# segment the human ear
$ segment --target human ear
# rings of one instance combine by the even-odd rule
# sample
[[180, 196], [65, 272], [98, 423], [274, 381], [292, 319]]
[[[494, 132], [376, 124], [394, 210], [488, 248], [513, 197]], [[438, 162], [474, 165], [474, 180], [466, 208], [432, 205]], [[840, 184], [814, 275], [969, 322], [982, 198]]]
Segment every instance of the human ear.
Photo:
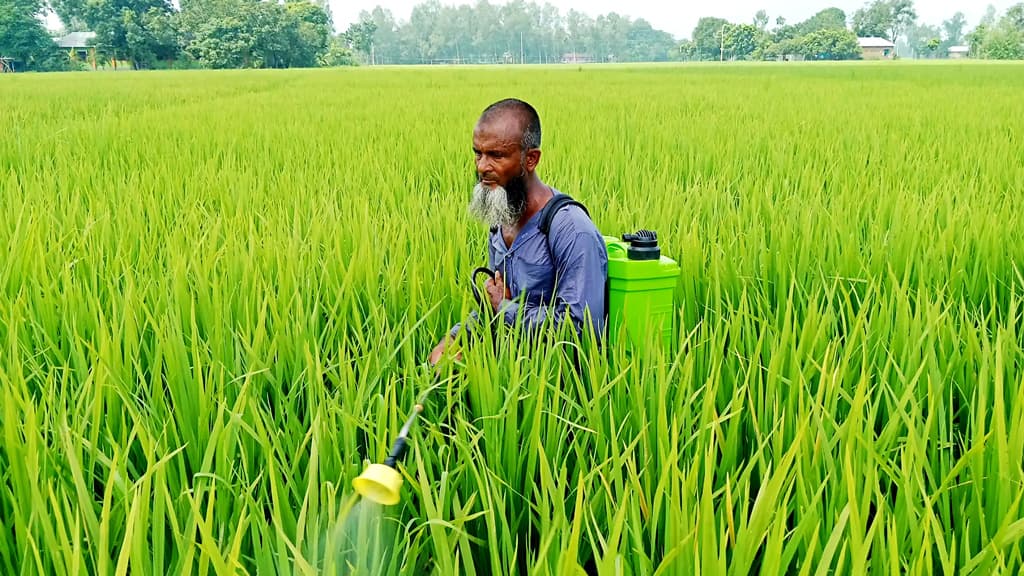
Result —
[[541, 155], [541, 151], [538, 147], [527, 151], [525, 157], [525, 166], [528, 171], [534, 171], [539, 163]]

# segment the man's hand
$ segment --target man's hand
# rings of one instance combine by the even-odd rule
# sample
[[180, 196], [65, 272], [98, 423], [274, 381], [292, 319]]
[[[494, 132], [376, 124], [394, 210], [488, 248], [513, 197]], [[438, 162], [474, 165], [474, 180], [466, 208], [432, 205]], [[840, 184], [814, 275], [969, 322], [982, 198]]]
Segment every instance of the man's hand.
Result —
[[497, 271], [493, 279], [488, 279], [485, 283], [485, 288], [489, 296], [490, 301], [495, 312], [497, 312], [499, 306], [504, 299], [512, 297], [510, 291], [505, 284], [500, 272], [501, 271]]
[[[453, 342], [453, 340], [450, 335], [446, 335], [437, 345], [429, 356], [429, 362], [432, 367], [436, 366], [446, 351], [448, 346]], [[457, 351], [454, 357], [455, 361], [461, 359], [461, 351]]]

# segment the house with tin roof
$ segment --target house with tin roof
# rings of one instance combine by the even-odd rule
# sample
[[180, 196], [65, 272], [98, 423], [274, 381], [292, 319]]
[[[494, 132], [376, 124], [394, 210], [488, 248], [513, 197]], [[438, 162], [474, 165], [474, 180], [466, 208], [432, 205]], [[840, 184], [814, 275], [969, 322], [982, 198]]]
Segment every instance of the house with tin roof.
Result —
[[857, 39], [863, 53], [863, 59], [868, 60], [891, 60], [895, 55], [896, 45], [887, 39], [878, 37], [862, 37]]

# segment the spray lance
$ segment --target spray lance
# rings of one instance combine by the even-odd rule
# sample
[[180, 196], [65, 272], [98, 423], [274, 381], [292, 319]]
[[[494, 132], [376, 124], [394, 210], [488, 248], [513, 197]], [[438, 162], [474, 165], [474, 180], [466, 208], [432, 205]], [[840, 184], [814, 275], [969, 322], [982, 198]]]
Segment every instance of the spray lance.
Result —
[[[609, 335], [614, 335], [624, 330], [631, 350], [645, 350], [660, 347], [667, 350], [674, 346], [673, 322], [676, 306], [676, 286], [680, 273], [679, 264], [661, 252], [656, 233], [647, 229], [620, 237], [604, 236], [608, 257], [608, 276], [606, 290], [606, 309]], [[352, 482], [354, 489], [365, 497], [385, 505], [393, 505], [399, 501], [402, 478], [396, 469], [407, 451], [409, 432], [416, 418], [423, 410], [423, 401], [430, 390], [417, 403], [394, 443], [391, 452], [383, 464], [372, 464]], [[485, 314], [492, 312], [489, 303], [485, 302], [476, 285], [476, 277], [483, 272], [494, 279], [495, 273], [484, 266], [473, 270], [471, 284], [475, 299]]]
[[[408, 436], [417, 418], [423, 411], [423, 405], [433, 386], [432, 386], [417, 401], [395, 440], [388, 456], [383, 463], [371, 463], [363, 473], [352, 481], [353, 488], [362, 496], [380, 504], [390, 506], [398, 503], [400, 499], [400, 492], [403, 480], [397, 469], [398, 464], [403, 460], [408, 450]], [[494, 272], [485, 267], [477, 267], [472, 274], [472, 290], [478, 305], [485, 311], [490, 309], [485, 304], [476, 284], [476, 277], [482, 273], [494, 279]], [[434, 378], [434, 385], [437, 386], [439, 373], [435, 369]]]

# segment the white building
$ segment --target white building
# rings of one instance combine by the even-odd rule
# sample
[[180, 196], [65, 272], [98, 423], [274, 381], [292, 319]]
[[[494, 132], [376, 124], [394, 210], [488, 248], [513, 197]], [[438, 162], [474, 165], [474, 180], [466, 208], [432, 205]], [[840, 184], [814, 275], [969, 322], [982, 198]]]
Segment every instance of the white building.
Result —
[[963, 59], [968, 57], [970, 52], [970, 46], [954, 46], [949, 48], [948, 53], [950, 59]]
[[896, 45], [892, 42], [884, 38], [874, 37], [866, 37], [857, 39], [862, 50], [864, 60], [877, 60], [890, 59], [894, 58]]

